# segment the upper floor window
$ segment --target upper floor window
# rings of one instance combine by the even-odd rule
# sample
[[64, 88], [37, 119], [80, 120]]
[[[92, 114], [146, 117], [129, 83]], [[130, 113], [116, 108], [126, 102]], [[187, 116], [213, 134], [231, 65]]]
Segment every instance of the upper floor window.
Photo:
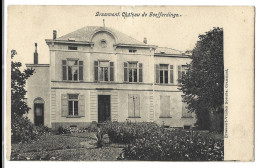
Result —
[[174, 82], [173, 66], [174, 65], [162, 64], [156, 64], [156, 69], [155, 67], [156, 73], [156, 83], [165, 84], [174, 83], [173, 80]]
[[134, 62], [125, 62], [124, 65], [124, 81], [127, 82], [143, 82], [143, 76], [142, 63]]
[[160, 83], [168, 84], [168, 65], [162, 64], [160, 66]]
[[78, 49], [77, 46], [68, 46], [68, 50], [77, 50]]
[[179, 65], [178, 68], [178, 84], [180, 84], [182, 79], [185, 74], [186, 76], [188, 66], [186, 65]]
[[138, 51], [135, 49], [131, 49], [130, 48], [129, 53], [136, 53]]
[[114, 62], [108, 61], [94, 61], [94, 67], [95, 81], [114, 81]]
[[63, 76], [63, 80], [74, 81], [83, 80], [83, 61], [81, 61], [74, 59], [76, 60], [70, 59], [66, 60], [62, 60], [62, 66]]

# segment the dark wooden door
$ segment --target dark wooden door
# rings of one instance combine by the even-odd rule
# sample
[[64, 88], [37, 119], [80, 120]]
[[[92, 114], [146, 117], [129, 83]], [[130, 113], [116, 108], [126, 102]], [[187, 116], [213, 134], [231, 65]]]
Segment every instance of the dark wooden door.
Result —
[[34, 121], [35, 125], [44, 125], [44, 104], [34, 104]]
[[98, 122], [101, 123], [107, 121], [111, 121], [110, 103], [110, 95], [99, 95], [98, 98]]

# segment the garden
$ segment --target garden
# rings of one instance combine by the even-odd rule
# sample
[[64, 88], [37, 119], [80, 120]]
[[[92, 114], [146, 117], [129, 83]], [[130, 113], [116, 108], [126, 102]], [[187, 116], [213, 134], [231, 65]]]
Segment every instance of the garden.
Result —
[[[90, 127], [82, 129], [72, 128], [64, 128], [60, 127], [57, 131], [53, 131], [46, 128], [31, 128], [27, 128], [26, 133], [22, 136], [32, 136], [27, 132], [38, 133], [31, 138], [26, 138], [21, 141], [13, 141], [11, 155], [11, 160], [42, 160], [75, 161], [93, 161], [97, 160], [102, 161], [128, 160], [153, 161], [220, 161], [224, 159], [224, 142], [222, 134], [215, 133], [211, 133], [207, 131], [191, 130], [168, 128], [161, 127], [154, 123], [145, 122], [139, 123], [130, 123], [126, 122], [122, 123], [110, 122], [98, 127]], [[19, 133], [25, 132], [21, 129]]]

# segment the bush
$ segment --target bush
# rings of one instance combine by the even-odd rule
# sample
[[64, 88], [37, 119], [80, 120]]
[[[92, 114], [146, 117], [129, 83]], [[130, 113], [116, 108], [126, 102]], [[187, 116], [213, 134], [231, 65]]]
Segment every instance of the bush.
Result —
[[137, 124], [131, 123], [121, 123], [113, 122], [115, 123], [110, 122], [103, 126], [102, 125], [102, 129], [104, 133], [108, 134], [109, 140], [111, 142], [116, 143], [120, 143], [127, 144], [132, 142], [137, 139], [143, 138], [147, 134], [153, 130], [163, 129], [154, 123], [145, 122], [141, 123], [135, 123]]
[[203, 136], [197, 131], [192, 133], [190, 130], [174, 129], [167, 129], [160, 127], [154, 123], [143, 122], [134, 124], [132, 123], [108, 123], [102, 127], [103, 131], [108, 134], [110, 142], [128, 144], [123, 150], [123, 152], [118, 159], [136, 160], [157, 161], [206, 161], [211, 160], [216, 161], [224, 159], [224, 144], [223, 140], [217, 140], [208, 134]]
[[14, 116], [14, 120], [12, 120], [11, 127], [11, 139], [12, 143], [21, 142], [27, 142], [31, 140], [37, 140], [40, 136], [49, 132], [49, 128], [45, 126], [37, 126], [33, 125], [27, 117]]
[[142, 138], [137, 139], [125, 147], [121, 156], [125, 159], [132, 160], [163, 161], [219, 161], [224, 159], [224, 144], [223, 140], [216, 140], [211, 137], [206, 137], [208, 136], [203, 137], [198, 134], [193, 137], [184, 134], [180, 135], [178, 133], [180, 131], [165, 130], [164, 132], [156, 131], [151, 132]]

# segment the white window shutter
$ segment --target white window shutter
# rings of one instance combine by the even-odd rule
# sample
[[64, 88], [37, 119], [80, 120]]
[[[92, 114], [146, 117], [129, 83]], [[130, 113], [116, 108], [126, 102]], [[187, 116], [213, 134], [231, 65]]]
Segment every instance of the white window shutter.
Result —
[[62, 94], [61, 97], [61, 113], [62, 117], [64, 117], [68, 116], [68, 95], [66, 94]]
[[84, 117], [85, 115], [85, 102], [84, 95], [79, 95], [79, 116]]

